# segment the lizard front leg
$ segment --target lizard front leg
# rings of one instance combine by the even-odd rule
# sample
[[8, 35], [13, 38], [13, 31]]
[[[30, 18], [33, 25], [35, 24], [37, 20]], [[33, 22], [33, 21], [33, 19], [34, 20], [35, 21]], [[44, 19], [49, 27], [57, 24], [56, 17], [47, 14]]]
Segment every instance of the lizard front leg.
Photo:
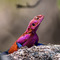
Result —
[[16, 42], [16, 43], [18, 47], [19, 48], [23, 47], [22, 46], [20, 43]]
[[36, 46], [43, 45], [45, 44], [39, 43], [36, 42], [35, 44]]
[[43, 45], [45, 44], [39, 43], [38, 44], [39, 39], [36, 33], [36, 40], [35, 44], [36, 46]]

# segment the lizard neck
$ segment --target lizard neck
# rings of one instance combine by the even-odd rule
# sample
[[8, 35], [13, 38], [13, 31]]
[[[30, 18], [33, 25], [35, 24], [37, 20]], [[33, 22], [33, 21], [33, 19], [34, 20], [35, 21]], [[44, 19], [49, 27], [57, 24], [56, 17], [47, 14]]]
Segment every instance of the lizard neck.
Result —
[[36, 30], [35, 30], [28, 28], [27, 28], [25, 32], [26, 33], [31, 33], [36, 34]]

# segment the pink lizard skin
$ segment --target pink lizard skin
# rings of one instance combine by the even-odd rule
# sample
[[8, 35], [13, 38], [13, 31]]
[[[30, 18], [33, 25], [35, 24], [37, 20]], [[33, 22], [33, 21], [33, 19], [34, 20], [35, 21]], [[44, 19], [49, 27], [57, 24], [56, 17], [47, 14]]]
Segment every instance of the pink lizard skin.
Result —
[[33, 46], [34, 45], [38, 46], [39, 45], [44, 45], [39, 43], [38, 42], [39, 39], [37, 34], [36, 33], [37, 30], [42, 21], [44, 17], [43, 15], [39, 15], [37, 16], [36, 16], [30, 21], [28, 26], [26, 30], [15, 42], [10, 48], [7, 52], [4, 52], [9, 54], [14, 52], [15, 51], [16, 51], [23, 46], [27, 46], [29, 48]]

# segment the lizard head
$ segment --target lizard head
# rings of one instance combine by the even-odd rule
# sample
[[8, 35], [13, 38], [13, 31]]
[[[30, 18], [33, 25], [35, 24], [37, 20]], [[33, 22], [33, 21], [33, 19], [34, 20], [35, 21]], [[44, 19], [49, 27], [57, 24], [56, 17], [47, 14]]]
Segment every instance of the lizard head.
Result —
[[36, 31], [41, 23], [44, 17], [43, 15], [37, 15], [39, 16], [35, 16], [30, 22], [28, 26], [28, 31], [32, 32], [30, 31]]

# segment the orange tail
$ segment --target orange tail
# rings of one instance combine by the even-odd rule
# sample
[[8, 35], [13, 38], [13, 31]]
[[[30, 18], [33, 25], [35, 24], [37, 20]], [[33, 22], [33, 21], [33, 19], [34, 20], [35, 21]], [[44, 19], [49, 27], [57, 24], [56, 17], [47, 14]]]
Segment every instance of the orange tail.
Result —
[[10, 47], [10, 48], [8, 52], [9, 54], [14, 52], [15, 51], [19, 50], [18, 49], [16, 42]]

